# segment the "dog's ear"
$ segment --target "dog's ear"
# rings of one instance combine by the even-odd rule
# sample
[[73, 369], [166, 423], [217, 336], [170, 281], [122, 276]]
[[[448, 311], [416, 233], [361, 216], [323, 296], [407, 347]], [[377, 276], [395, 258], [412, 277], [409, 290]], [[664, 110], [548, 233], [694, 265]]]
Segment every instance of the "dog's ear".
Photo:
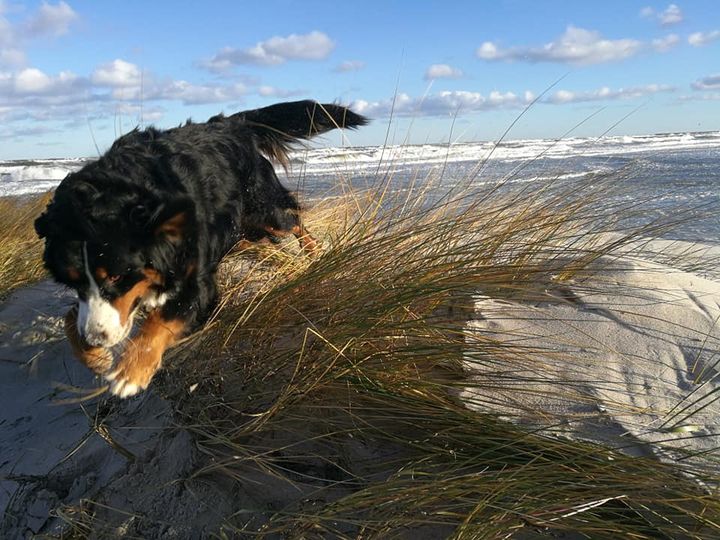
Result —
[[166, 239], [173, 243], [179, 243], [187, 234], [194, 222], [194, 204], [191, 198], [183, 197], [174, 199], [170, 201], [161, 203], [153, 214], [151, 221], [151, 228], [156, 238]]
[[45, 238], [53, 234], [57, 229], [57, 227], [49, 209], [48, 209], [35, 220], [34, 225], [35, 230], [39, 238]]

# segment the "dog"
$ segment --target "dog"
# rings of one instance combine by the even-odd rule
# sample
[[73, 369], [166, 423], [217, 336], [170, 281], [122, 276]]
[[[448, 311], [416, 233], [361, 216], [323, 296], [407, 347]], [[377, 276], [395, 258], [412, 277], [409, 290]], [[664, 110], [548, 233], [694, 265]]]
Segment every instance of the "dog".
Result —
[[[288, 167], [290, 151], [296, 143], [336, 128], [358, 128], [369, 120], [341, 105], [301, 101], [277, 104], [228, 116], [216, 115], [204, 123], [189, 122], [174, 129], [137, 129], [117, 139], [103, 156], [63, 179], [43, 214], [34, 222], [38, 236], [45, 239], [43, 262], [54, 279], [77, 292], [78, 302], [65, 316], [65, 330], [75, 354], [87, 366], [110, 382], [110, 392], [124, 399], [145, 389], [160, 366], [164, 352], [179, 340], [197, 330], [208, 319], [217, 303], [216, 271], [223, 256], [240, 242], [276, 241], [279, 237], [295, 235], [306, 252], [315, 252], [317, 243], [303, 225], [300, 206], [294, 196], [280, 183], [270, 159]], [[136, 314], [141, 309], [148, 313], [135, 335], [129, 338]], [[117, 360], [109, 350], [120, 343], [126, 346]]]

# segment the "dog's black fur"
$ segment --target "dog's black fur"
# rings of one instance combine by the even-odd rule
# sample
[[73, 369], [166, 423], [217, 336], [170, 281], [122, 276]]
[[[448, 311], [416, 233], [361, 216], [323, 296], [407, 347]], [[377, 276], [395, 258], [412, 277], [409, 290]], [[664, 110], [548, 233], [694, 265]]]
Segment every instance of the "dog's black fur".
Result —
[[151, 285], [156, 294], [165, 293], [168, 299], [160, 309], [163, 320], [182, 320], [189, 334], [207, 319], [216, 302], [215, 272], [221, 259], [239, 240], [256, 241], [286, 232], [304, 235], [298, 202], [280, 183], [268, 158], [287, 164], [292, 144], [338, 127], [353, 128], [367, 124], [366, 118], [338, 105], [300, 101], [211, 118], [205, 123], [191, 123], [167, 131], [153, 128], [133, 131], [118, 139], [100, 159], [67, 176], [61, 183], [46, 211], [34, 222], [38, 236], [46, 238], [44, 263], [55, 279], [75, 289], [82, 300], [90, 286], [83, 265], [83, 248], [92, 271], [101, 268], [109, 277], [99, 284], [102, 296], [111, 302], [129, 292], [151, 270], [161, 277]]

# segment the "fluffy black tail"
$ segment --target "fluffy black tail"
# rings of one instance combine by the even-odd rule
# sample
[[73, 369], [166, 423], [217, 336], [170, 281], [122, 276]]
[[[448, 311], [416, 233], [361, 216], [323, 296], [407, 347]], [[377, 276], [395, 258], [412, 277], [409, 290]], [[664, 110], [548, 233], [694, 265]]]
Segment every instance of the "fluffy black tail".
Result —
[[353, 129], [368, 124], [367, 118], [354, 112], [348, 108], [334, 104], [322, 104], [309, 100], [281, 103], [258, 109], [240, 112], [229, 117], [228, 120], [238, 121], [252, 129], [256, 137], [259, 149], [269, 157], [276, 160], [284, 165], [288, 164], [288, 153], [299, 140], [305, 140], [336, 128], [348, 128]]

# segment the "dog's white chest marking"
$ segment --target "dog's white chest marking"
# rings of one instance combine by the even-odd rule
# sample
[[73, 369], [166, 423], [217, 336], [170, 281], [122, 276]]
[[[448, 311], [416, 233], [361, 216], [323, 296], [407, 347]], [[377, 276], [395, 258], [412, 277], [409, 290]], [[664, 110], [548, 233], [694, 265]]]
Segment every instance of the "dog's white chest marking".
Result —
[[118, 343], [127, 336], [129, 329], [122, 325], [119, 312], [106, 300], [102, 298], [99, 288], [90, 271], [87, 254], [86, 245], [83, 243], [83, 258], [84, 270], [88, 279], [89, 287], [87, 301], [79, 300], [78, 319], [78, 328], [82, 336], [88, 344], [95, 346], [110, 347]]

